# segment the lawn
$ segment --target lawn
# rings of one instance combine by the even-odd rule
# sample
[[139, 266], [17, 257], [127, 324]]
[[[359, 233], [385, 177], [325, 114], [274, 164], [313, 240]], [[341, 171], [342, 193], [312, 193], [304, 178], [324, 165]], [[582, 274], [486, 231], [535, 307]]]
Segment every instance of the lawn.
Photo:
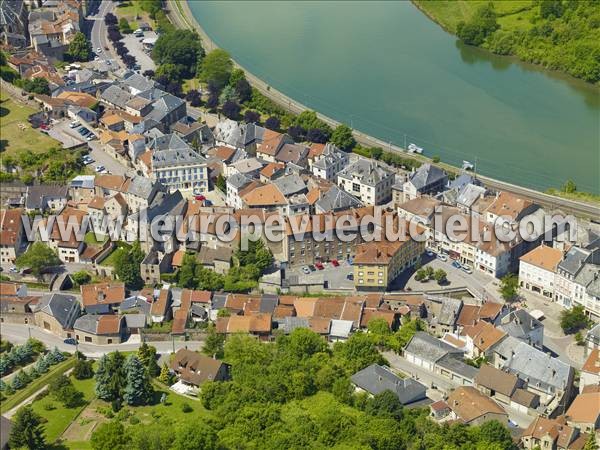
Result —
[[94, 232], [90, 231], [84, 236], [84, 242], [89, 245], [101, 245], [105, 243], [108, 238], [106, 235], [102, 241], [98, 241], [96, 238], [96, 234]]
[[47, 442], [53, 442], [61, 436], [70, 424], [80, 413], [94, 397], [93, 391], [94, 383], [94, 379], [78, 380], [72, 377], [71, 378], [76, 389], [84, 393], [85, 402], [80, 406], [73, 408], [67, 408], [60, 402], [54, 399], [50, 394], [32, 404], [32, 409], [48, 421], [43, 425]]
[[116, 15], [119, 19], [123, 17], [126, 18], [129, 23], [132, 30], [138, 29], [138, 22], [141, 21], [145, 22], [152, 26], [154, 25], [154, 21], [149, 17], [148, 13], [141, 9], [141, 2], [133, 0], [129, 0], [131, 1], [121, 3], [115, 10]]
[[[426, 1], [420, 0], [414, 2], [421, 9], [446, 29], [452, 32], [456, 32], [456, 27], [459, 22], [470, 18], [478, 8], [490, 2], [483, 0], [466, 1], [462, 0]], [[504, 30], [519, 28], [523, 29], [531, 27], [528, 18], [532, 13], [532, 0], [525, 0], [497, 1], [492, 1], [494, 8], [498, 15], [498, 21]]]
[[[39, 153], [47, 150], [52, 147], [60, 147], [60, 143], [38, 130], [32, 128], [27, 120], [29, 116], [38, 111], [28, 106], [21, 105], [12, 100], [5, 92], [0, 92], [0, 128], [2, 131], [0, 141], [0, 150], [3, 155], [8, 155], [15, 156], [20, 152], [26, 150], [30, 150], [35, 153]], [[19, 128], [20, 125], [24, 125], [24, 129]]]
[[117, 250], [123, 248], [121, 249], [129, 250], [131, 247], [131, 245], [121, 241], [117, 242], [116, 241], [116, 245], [114, 249], [105, 259], [100, 262], [100, 265], [114, 267], [116, 262]]

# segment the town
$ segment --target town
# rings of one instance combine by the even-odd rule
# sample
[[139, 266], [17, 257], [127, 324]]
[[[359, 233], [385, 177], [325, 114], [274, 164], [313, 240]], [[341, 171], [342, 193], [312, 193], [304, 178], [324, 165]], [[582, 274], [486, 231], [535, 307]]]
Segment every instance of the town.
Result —
[[[370, 448], [456, 448], [593, 449], [600, 436], [600, 231], [595, 214], [566, 216], [570, 204], [492, 187], [469, 166], [459, 170], [419, 156], [359, 145], [348, 125], [330, 126], [311, 111], [278, 117], [280, 109], [254, 90], [241, 72], [217, 49], [202, 55], [203, 82], [182, 92], [162, 51], [177, 40], [200, 39], [190, 31], [173, 29], [177, 14], [143, 10], [137, 2], [1, 0], [2, 80], [2, 131], [0, 202], [1, 448], [124, 448], [135, 442], [134, 448], [241, 448], [238, 442], [252, 442], [251, 447], [326, 447], [351, 443]], [[295, 425], [279, 440], [246, 428], [275, 427]], [[298, 429], [297, 418], [322, 408], [309, 420], [314, 431]], [[372, 431], [406, 421], [414, 431]], [[391, 444], [406, 439], [419, 434], [417, 446]], [[157, 233], [154, 225], [171, 221], [176, 225]], [[543, 225], [535, 232], [519, 233], [535, 222]], [[449, 429], [466, 439], [450, 443]], [[143, 446], [144, 439], [155, 439], [157, 447]], [[404, 228], [401, 238], [391, 238], [389, 233]], [[460, 238], [451, 228], [460, 221]], [[498, 229], [512, 236], [502, 240]]]

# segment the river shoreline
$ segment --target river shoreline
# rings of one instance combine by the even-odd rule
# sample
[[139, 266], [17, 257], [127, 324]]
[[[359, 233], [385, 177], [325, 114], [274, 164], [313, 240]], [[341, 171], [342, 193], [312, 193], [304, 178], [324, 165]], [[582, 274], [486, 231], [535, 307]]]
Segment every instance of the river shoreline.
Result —
[[[600, 209], [595, 204], [567, 199], [547, 194], [540, 191], [487, 177], [478, 174], [477, 177], [488, 186], [495, 189], [507, 191], [533, 199], [541, 204], [550, 205], [560, 205], [580, 215], [600, 215]], [[210, 51], [219, 47], [208, 35], [195, 18], [190, 8], [187, 0], [172, 0], [168, 13], [170, 20], [176, 25], [195, 30], [199, 34], [206, 49]], [[292, 113], [297, 114], [311, 109], [282, 93], [251, 73], [232, 58], [234, 65], [244, 71], [250, 84], [275, 103]], [[431, 162], [430, 158], [408, 152], [403, 148], [353, 129], [355, 140], [361, 145], [373, 147], [380, 147], [386, 150], [400, 153], [404, 156], [423, 162]], [[340, 122], [317, 112], [318, 117], [333, 127], [338, 126]], [[446, 163], [435, 164], [446, 170], [455, 173], [459, 173], [461, 169]]]

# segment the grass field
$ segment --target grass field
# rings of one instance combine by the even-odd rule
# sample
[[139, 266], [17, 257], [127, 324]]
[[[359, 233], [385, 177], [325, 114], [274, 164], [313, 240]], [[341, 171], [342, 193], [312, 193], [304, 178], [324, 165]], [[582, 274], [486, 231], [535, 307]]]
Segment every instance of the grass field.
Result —
[[102, 245], [107, 239], [107, 237], [103, 237], [105, 238], [101, 241], [98, 241], [94, 232], [90, 231], [84, 236], [84, 242], [89, 245]]
[[[483, 0], [464, 1], [466, 0], [447, 0], [433, 1], [415, 0], [414, 3], [423, 11], [434, 20], [450, 32], [456, 32], [456, 27], [459, 22], [470, 18], [478, 8], [490, 2]], [[492, 1], [494, 8], [498, 15], [498, 22], [504, 30], [519, 29], [528, 29], [531, 25], [528, 19], [533, 13], [532, 7], [534, 2], [530, 0], [521, 0], [497, 1]]]
[[130, 0], [130, 1], [121, 3], [115, 10], [116, 15], [119, 19], [123, 17], [128, 21], [132, 30], [138, 29], [138, 22], [142, 21], [147, 23], [152, 26], [154, 25], [153, 20], [149, 17], [148, 13], [142, 10], [139, 2], [135, 0]]
[[[37, 111], [30, 107], [18, 104], [11, 99], [5, 92], [0, 92], [0, 129], [2, 130], [0, 138], [0, 152], [4, 155], [16, 156], [20, 151], [29, 150], [36, 153], [45, 151], [52, 147], [60, 147], [60, 143], [38, 130], [33, 129], [27, 120], [29, 116]], [[20, 125], [24, 125], [24, 129], [20, 129]]]
[[115, 248], [110, 255], [100, 262], [100, 265], [114, 267], [116, 260], [116, 254], [118, 249], [122, 248], [126, 250], [128, 250], [132, 247], [130, 245], [124, 242], [120, 241], [116, 243], [116, 247]]

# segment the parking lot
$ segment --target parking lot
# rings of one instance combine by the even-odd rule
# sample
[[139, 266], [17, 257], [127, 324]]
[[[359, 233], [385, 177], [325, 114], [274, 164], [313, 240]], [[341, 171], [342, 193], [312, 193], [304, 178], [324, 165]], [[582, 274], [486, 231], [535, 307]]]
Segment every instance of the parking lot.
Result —
[[93, 169], [94, 168], [100, 165], [104, 166], [110, 173], [117, 175], [125, 175], [128, 171], [127, 167], [123, 166], [104, 151], [99, 141], [95, 140], [88, 143], [90, 150], [89, 155], [96, 161], [91, 165]]
[[71, 148], [79, 146], [82, 144], [87, 143], [86, 139], [79, 134], [76, 129], [70, 128], [70, 120], [65, 119], [58, 121], [53, 121], [48, 132], [48, 135], [62, 143], [64, 148]]
[[147, 70], [155, 70], [156, 66], [149, 54], [143, 49], [142, 41], [147, 37], [156, 36], [156, 33], [150, 32], [145, 32], [143, 37], [137, 37], [132, 34], [125, 35], [122, 40], [132, 56], [136, 58], [137, 62], [140, 66], [140, 72], [143, 72]]
[[315, 271], [309, 270], [308, 274], [303, 271], [303, 268], [308, 266], [301, 266], [288, 270], [288, 275], [297, 275], [300, 282], [302, 283], [319, 282], [322, 280], [326, 282], [329, 289], [333, 289], [354, 290], [354, 284], [353, 280], [348, 278], [348, 275], [353, 274], [353, 268], [346, 260], [340, 260], [338, 268], [329, 262], [323, 264], [323, 269], [321, 270], [314, 267]]

